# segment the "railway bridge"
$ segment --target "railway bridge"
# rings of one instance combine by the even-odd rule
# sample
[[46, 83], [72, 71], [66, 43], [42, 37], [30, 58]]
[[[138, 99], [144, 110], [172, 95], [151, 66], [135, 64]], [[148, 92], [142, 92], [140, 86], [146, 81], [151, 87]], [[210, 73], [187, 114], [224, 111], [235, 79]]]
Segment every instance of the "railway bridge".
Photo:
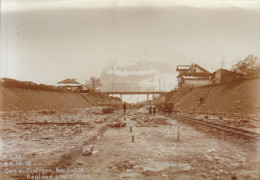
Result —
[[125, 95], [138, 95], [140, 94], [145, 95], [146, 93], [147, 97], [147, 101], [149, 101], [149, 95], [161, 95], [167, 92], [159, 90], [157, 91], [155, 90], [150, 88], [138, 87], [120, 87], [122, 88], [118, 88], [106, 90], [102, 90], [101, 92], [106, 93], [109, 95], [120, 95], [121, 100], [122, 98], [122, 96]]

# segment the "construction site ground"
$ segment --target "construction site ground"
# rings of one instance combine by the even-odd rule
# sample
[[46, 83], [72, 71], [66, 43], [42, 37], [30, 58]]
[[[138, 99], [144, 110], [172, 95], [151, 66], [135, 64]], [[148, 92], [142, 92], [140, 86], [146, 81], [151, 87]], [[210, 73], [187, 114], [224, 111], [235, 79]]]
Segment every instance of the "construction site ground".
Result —
[[[68, 111], [44, 111], [10, 112], [1, 113], [0, 130], [1, 134], [0, 159], [1, 173], [0, 179], [182, 179], [243, 179], [259, 179], [259, 142], [228, 136], [224, 138], [222, 134], [203, 130], [198, 127], [180, 122], [179, 127], [180, 139], [177, 141], [178, 127], [177, 119], [172, 119], [161, 114], [151, 115], [147, 113], [138, 113], [134, 110], [127, 111], [127, 115], [123, 115], [123, 111], [116, 111], [111, 114], [98, 115], [85, 113], [84, 109], [75, 109]], [[16, 124], [22, 122], [27, 123], [34, 122], [39, 124]], [[116, 127], [117, 123], [124, 127]], [[55, 124], [57, 122], [65, 124]], [[68, 122], [75, 124], [66, 124]]]

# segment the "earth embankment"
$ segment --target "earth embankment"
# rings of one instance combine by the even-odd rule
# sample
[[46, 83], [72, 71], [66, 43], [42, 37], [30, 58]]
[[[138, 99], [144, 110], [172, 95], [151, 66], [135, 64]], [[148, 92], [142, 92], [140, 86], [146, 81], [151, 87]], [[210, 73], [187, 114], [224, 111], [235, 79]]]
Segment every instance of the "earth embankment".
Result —
[[[208, 111], [215, 112], [238, 113], [260, 113], [260, 95], [259, 91], [260, 87], [260, 78], [252, 78], [254, 79], [241, 80], [223, 84], [197, 88], [189, 89], [185, 89], [179, 90], [179, 102], [180, 104], [179, 109], [183, 111], [183, 110], [190, 111]], [[174, 110], [178, 110], [178, 91], [177, 90], [170, 92], [167, 96], [166, 101], [175, 103]]]
[[83, 108], [90, 107], [93, 105], [82, 97], [79, 93], [67, 91], [60, 91], [44, 90], [24, 88], [18, 88], [0, 87], [0, 111], [21, 110], [38, 110], [42, 109], [55, 110], [67, 109], [78, 108]]

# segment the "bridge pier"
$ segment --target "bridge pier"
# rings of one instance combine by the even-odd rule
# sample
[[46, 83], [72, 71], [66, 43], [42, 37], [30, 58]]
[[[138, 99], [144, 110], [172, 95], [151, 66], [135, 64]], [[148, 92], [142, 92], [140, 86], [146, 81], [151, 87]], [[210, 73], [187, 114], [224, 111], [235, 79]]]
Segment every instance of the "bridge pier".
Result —
[[120, 94], [120, 98], [122, 101], [122, 94]]
[[147, 104], [149, 101], [149, 94], [147, 94]]

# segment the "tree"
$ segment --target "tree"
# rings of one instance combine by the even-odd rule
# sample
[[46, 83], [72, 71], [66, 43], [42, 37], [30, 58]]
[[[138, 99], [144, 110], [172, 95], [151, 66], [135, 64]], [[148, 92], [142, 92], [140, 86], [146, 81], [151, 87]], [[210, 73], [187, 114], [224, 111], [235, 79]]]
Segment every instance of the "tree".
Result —
[[235, 72], [243, 74], [247, 76], [253, 71], [260, 65], [260, 61], [258, 57], [251, 54], [249, 55], [243, 60], [238, 61], [237, 63], [232, 66], [231, 70]]
[[92, 76], [90, 79], [91, 80], [86, 81], [85, 87], [86, 86], [89, 90], [91, 92], [95, 92], [96, 88], [100, 87], [102, 84], [100, 79]]

